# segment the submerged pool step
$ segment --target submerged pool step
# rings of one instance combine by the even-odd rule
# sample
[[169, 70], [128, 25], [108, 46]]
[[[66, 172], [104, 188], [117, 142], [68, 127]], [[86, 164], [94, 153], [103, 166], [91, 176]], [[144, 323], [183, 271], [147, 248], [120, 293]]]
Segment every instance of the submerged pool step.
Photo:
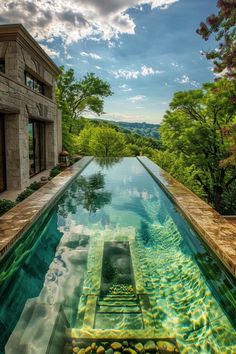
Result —
[[[137, 299], [137, 296], [134, 294], [125, 294], [120, 293], [116, 294], [108, 294], [104, 296], [107, 300], [117, 298], [132, 299]], [[103, 298], [102, 296], [101, 298]]]
[[102, 299], [105, 298], [108, 300], [111, 300], [116, 298], [123, 299], [136, 300], [137, 298], [136, 296], [132, 295], [122, 295], [119, 294], [115, 295], [108, 295], [99, 297]]
[[141, 310], [139, 306], [126, 306], [122, 307], [118, 306], [106, 306], [102, 305], [104, 306], [99, 306], [97, 313], [141, 313]]
[[131, 294], [113, 294], [111, 295], [106, 295], [100, 298], [97, 303], [96, 315], [95, 328], [103, 329], [114, 329], [118, 330], [141, 329], [143, 328], [143, 318], [139, 300], [135, 295]]
[[107, 301], [103, 300], [98, 302], [98, 303], [100, 306], [117, 307], [133, 307], [138, 305], [138, 302], [130, 301], [124, 300], [126, 301], [120, 301], [122, 300], [116, 301], [118, 300], [111, 302], [112, 301]]
[[113, 295], [107, 294], [109, 295], [104, 296], [98, 301], [97, 308], [97, 313], [99, 314], [106, 313], [113, 314], [111, 313], [118, 314], [142, 314], [142, 313], [139, 302], [137, 298], [134, 294], [111, 294]]

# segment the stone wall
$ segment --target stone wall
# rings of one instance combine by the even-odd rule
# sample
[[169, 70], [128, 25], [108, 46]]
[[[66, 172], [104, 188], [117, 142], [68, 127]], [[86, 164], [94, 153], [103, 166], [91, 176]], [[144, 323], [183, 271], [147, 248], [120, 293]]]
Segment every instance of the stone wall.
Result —
[[[0, 73], [0, 112], [5, 115], [6, 156], [7, 189], [21, 189], [30, 184], [29, 173], [29, 155], [28, 132], [28, 123], [29, 119], [33, 119], [40, 120], [45, 122], [46, 138], [46, 168], [52, 168], [58, 161], [58, 154], [62, 150], [61, 141], [61, 116], [57, 108], [55, 101], [55, 76], [38, 57], [23, 45], [16, 41], [0, 42], [0, 58], [5, 58], [5, 74]], [[25, 71], [27, 71], [43, 82], [47, 85], [46, 93], [51, 93], [51, 99], [45, 96], [32, 90], [25, 85]]]
[[21, 170], [22, 170], [20, 153], [21, 149], [20, 144], [20, 120], [18, 114], [10, 114], [5, 116], [5, 132], [6, 154], [6, 186], [8, 190], [17, 190], [21, 189], [22, 185], [22, 181]]
[[11, 78], [21, 84], [25, 85], [25, 71], [26, 71], [32, 74], [38, 79], [45, 83], [46, 87], [47, 85], [46, 92], [47, 96], [55, 100], [55, 78], [52, 72], [48, 69], [45, 66], [36, 55], [27, 48], [27, 49], [21, 44], [14, 41], [7, 42], [0, 42], [0, 58], [5, 58], [5, 73], [7, 77]]

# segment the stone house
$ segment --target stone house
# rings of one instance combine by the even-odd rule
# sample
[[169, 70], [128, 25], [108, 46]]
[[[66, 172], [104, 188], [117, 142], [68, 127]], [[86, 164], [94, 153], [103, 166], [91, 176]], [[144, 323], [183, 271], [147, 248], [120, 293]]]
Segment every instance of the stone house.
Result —
[[56, 165], [58, 161], [58, 155], [62, 148], [61, 133], [61, 117], [60, 112], [57, 108], [55, 97], [55, 80], [60, 70], [35, 40], [31, 36], [22, 25], [1, 25], [0, 28], [0, 193], [4, 190], [19, 190], [24, 188], [30, 184], [30, 178], [43, 170], [48, 169]]

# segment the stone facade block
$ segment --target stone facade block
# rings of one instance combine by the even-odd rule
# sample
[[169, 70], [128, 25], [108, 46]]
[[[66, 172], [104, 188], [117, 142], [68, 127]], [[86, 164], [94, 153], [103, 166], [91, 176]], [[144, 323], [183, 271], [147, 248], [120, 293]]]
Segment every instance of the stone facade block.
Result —
[[[6, 189], [20, 189], [24, 188], [30, 184], [29, 171], [29, 141], [28, 128], [29, 120], [36, 121], [44, 123], [45, 131], [46, 168], [52, 168], [58, 161], [58, 154], [62, 150], [61, 141], [61, 115], [57, 108], [55, 97], [55, 88], [56, 76], [61, 72], [37, 43], [21, 25], [4, 25], [0, 27], [0, 58], [5, 60], [5, 73], [0, 73], [0, 114], [4, 114], [5, 130], [6, 177]], [[26, 85], [25, 76], [27, 72], [31, 76], [45, 87], [44, 94], [38, 93]]]

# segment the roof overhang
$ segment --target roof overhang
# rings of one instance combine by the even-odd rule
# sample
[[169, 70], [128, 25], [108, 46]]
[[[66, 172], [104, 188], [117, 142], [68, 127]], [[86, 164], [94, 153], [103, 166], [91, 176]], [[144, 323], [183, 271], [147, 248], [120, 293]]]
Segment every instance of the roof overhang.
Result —
[[40, 57], [40, 58], [53, 73], [56, 77], [58, 75], [62, 72], [59, 68], [47, 54], [38, 43], [29, 33], [22, 24], [6, 24], [4, 25], [0, 25], [0, 42], [7, 41], [16, 41], [22, 44], [23, 46], [32, 50], [36, 56], [36, 57]]

